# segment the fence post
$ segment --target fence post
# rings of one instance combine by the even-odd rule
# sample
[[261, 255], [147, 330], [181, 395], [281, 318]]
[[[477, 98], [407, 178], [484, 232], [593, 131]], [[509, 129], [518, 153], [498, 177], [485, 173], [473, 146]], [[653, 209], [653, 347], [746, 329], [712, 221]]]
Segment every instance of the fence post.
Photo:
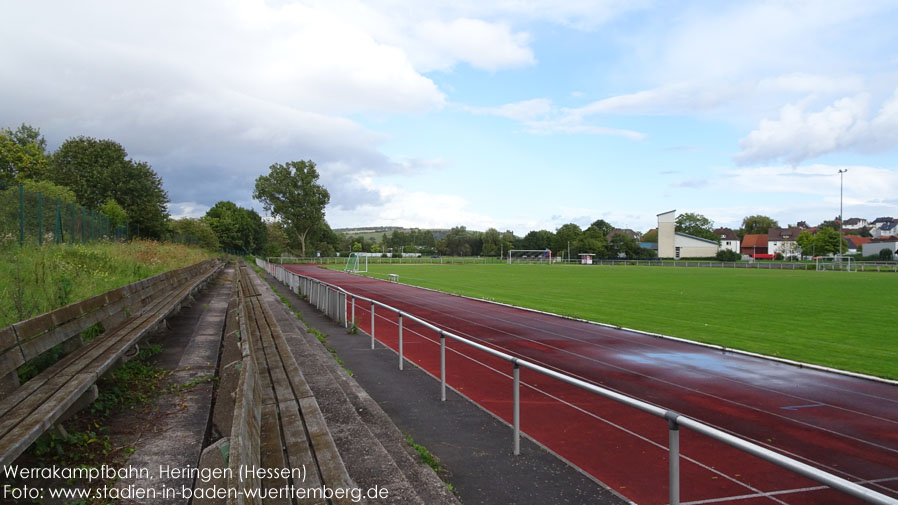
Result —
[[43, 196], [41, 192], [38, 192], [38, 242], [39, 246], [43, 246]]
[[19, 236], [20, 247], [24, 246], [24, 187], [20, 183], [19, 188], [19, 212], [20, 238]]
[[56, 244], [60, 244], [62, 241], [62, 233], [61, 210], [61, 201], [58, 197], [56, 200], [56, 219], [54, 233], [54, 240]]
[[375, 349], [375, 306], [372, 300], [371, 307], [371, 350]]
[[356, 324], [356, 317], [355, 315], [356, 299], [354, 295], [352, 298], [351, 316], [352, 320], [352, 325], [355, 326]]
[[441, 401], [446, 401], [446, 362], [445, 358], [446, 352], [446, 343], [445, 336], [443, 330], [440, 330], [440, 356], [441, 378]]
[[679, 475], [680, 471], [679, 464], [679, 426], [677, 422], [678, 414], [669, 410], [665, 415], [669, 423], [669, 505], [679, 505], [680, 501], [680, 491], [679, 487], [680, 483]]
[[403, 320], [401, 311], [398, 315], [398, 341], [399, 363], [399, 371], [403, 370]]
[[513, 426], [514, 430], [513, 441], [513, 455], [520, 455], [520, 367], [516, 358], [513, 362], [514, 366], [513, 371]]
[[76, 205], [74, 202], [70, 204], [71, 206], [71, 226], [70, 241], [74, 246], [75, 240], [75, 219], [76, 221], [75, 213], [75, 209]]

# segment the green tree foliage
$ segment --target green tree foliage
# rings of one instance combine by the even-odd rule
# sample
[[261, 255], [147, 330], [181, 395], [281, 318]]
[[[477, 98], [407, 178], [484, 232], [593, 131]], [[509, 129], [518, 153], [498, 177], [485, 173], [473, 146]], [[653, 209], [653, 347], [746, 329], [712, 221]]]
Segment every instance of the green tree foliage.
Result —
[[500, 234], [495, 228], [489, 228], [482, 236], [482, 256], [497, 257], [502, 253], [502, 242]]
[[741, 260], [741, 254], [735, 251], [728, 249], [720, 249], [715, 257], [718, 261], [725, 262], [733, 262]]
[[767, 234], [769, 229], [779, 227], [779, 225], [777, 221], [767, 216], [759, 215], [752, 216], [748, 216], [743, 219], [741, 228], [736, 232], [741, 241], [745, 235], [756, 234]]
[[474, 250], [468, 232], [464, 226], [459, 226], [451, 229], [443, 240], [445, 243], [445, 253], [454, 256], [469, 256], [473, 254]]
[[598, 219], [589, 226], [596, 228], [603, 233], [606, 238], [615, 228], [613, 225], [602, 219]]
[[580, 236], [575, 245], [572, 245], [572, 254], [589, 253], [595, 254], [599, 257], [604, 257], [608, 255], [607, 233], [601, 228], [594, 226], [589, 226]]
[[712, 221], [701, 214], [693, 213], [683, 213], [676, 217], [676, 231], [682, 233], [701, 238], [714, 241], [719, 243], [719, 237], [713, 231], [714, 227]]
[[210, 251], [216, 251], [220, 249], [220, 244], [215, 233], [207, 222], [203, 219], [191, 218], [182, 218], [169, 222], [171, 232], [183, 235], [191, 236], [197, 238], [199, 246]]
[[46, 142], [38, 129], [22, 124], [18, 129], [12, 130], [8, 128], [0, 130], [0, 191], [21, 182], [25, 179], [37, 180], [43, 177], [49, 162], [46, 152]]
[[802, 230], [795, 239], [797, 245], [801, 250], [801, 254], [805, 256], [814, 256], [818, 254], [816, 247], [816, 240], [813, 234], [806, 230]]
[[[838, 231], [829, 227], [820, 227], [815, 236], [816, 254], [835, 254], [840, 252], [840, 236]], [[848, 249], [846, 245], [842, 243], [842, 251]]]
[[318, 228], [324, 220], [324, 209], [330, 199], [329, 192], [318, 183], [319, 177], [315, 162], [301, 160], [271, 165], [267, 176], [260, 176], [256, 179], [253, 197], [262, 203], [266, 211], [279, 218], [284, 225], [295, 233], [299, 240], [302, 255], [306, 257], [306, 247], [309, 234]]
[[[808, 255], [821, 256], [831, 254], [838, 254], [840, 250], [840, 237], [838, 231], [830, 227], [825, 227], [821, 226], [814, 235], [807, 231], [802, 231], [796, 238], [796, 243], [801, 249], [803, 255], [810, 256]], [[842, 247], [843, 252], [848, 249], [847, 244], [843, 242]]]
[[228, 250], [241, 251], [256, 254], [261, 253], [265, 247], [267, 230], [259, 215], [253, 210], [242, 208], [229, 201], [220, 201], [208, 211], [202, 219], [214, 232], [222, 248]]
[[169, 200], [160, 178], [147, 163], [131, 160], [123, 147], [118, 143], [111, 140], [99, 140], [82, 136], [66, 140], [52, 156], [46, 174], [47, 178], [54, 183], [71, 188], [82, 205], [91, 209], [97, 209], [112, 197], [127, 213], [132, 229], [140, 229], [140, 236], [161, 237], [168, 229], [167, 222], [169, 217], [166, 206]]
[[114, 229], [125, 224], [129, 221], [127, 212], [114, 199], [110, 198], [104, 204], [99, 207], [99, 212], [107, 216], [110, 220], [110, 226]]
[[583, 232], [579, 226], [573, 223], [568, 223], [563, 225], [556, 230], [552, 248], [556, 257], [564, 255], [566, 258], [570, 245], [570, 252], [572, 256], [580, 253], [577, 247], [577, 242]]
[[895, 258], [893, 257], [895, 256], [893, 252], [889, 249], [881, 249], [879, 252], [878, 256], [880, 260], [885, 261], [890, 261]]
[[[77, 199], [73, 191], [69, 188], [57, 185], [49, 181], [38, 181], [27, 179], [19, 180], [26, 192], [37, 193], [43, 194], [44, 199], [54, 200], [58, 198], [65, 203], [77, 203]], [[13, 188], [16, 192], [18, 190]]]
[[520, 240], [518, 249], [528, 249], [537, 250], [551, 248], [554, 244], [555, 235], [551, 231], [545, 230], [540, 230], [538, 231], [531, 231]]
[[640, 248], [637, 241], [628, 234], [618, 232], [613, 234], [608, 245], [608, 252], [613, 257], [620, 257], [622, 256], [628, 259], [634, 259], [639, 257], [640, 253]]
[[642, 242], [648, 242], [657, 243], [658, 241], [658, 234], [657, 229], [653, 229], [642, 236]]

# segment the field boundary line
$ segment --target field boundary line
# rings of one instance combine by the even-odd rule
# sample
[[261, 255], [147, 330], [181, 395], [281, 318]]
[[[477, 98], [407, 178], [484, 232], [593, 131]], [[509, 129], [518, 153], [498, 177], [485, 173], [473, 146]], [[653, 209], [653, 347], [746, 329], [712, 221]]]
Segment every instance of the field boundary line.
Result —
[[[724, 352], [759, 358], [797, 367], [832, 373], [891, 385], [898, 386], [898, 381], [870, 375], [809, 363], [731, 348], [672, 336], [584, 319], [501, 302], [433, 289], [399, 282], [401, 284], [415, 288], [497, 305], [589, 324], [611, 329], [615, 329], [688, 344], [718, 350]], [[384, 279], [350, 272], [343, 272], [383, 282], [389, 282]]]

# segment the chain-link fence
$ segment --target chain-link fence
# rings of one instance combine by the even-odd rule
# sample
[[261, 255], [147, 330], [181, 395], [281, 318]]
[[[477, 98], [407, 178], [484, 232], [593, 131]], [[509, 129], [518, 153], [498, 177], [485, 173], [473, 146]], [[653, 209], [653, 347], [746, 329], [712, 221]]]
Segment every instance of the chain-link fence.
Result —
[[136, 230], [131, 230], [127, 223], [117, 225], [111, 218], [96, 211], [87, 209], [77, 204], [46, 196], [41, 193], [26, 191], [21, 185], [12, 187], [0, 192], [0, 243], [34, 244], [41, 245], [48, 244], [81, 243], [104, 239], [130, 239], [136, 234]]

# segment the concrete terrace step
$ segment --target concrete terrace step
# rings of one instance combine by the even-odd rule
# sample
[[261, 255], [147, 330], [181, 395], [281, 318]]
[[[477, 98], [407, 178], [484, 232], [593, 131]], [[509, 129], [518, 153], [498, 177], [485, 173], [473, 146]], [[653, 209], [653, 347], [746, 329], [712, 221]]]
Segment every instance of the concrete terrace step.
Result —
[[435, 473], [427, 466], [420, 462], [390, 418], [333, 358], [327, 350], [281, 302], [266, 283], [256, 279], [261, 296], [274, 315], [320, 406], [345, 465], [355, 483], [363, 489], [378, 487], [389, 490], [389, 498], [378, 503], [428, 504], [459, 504], [457, 500]]

